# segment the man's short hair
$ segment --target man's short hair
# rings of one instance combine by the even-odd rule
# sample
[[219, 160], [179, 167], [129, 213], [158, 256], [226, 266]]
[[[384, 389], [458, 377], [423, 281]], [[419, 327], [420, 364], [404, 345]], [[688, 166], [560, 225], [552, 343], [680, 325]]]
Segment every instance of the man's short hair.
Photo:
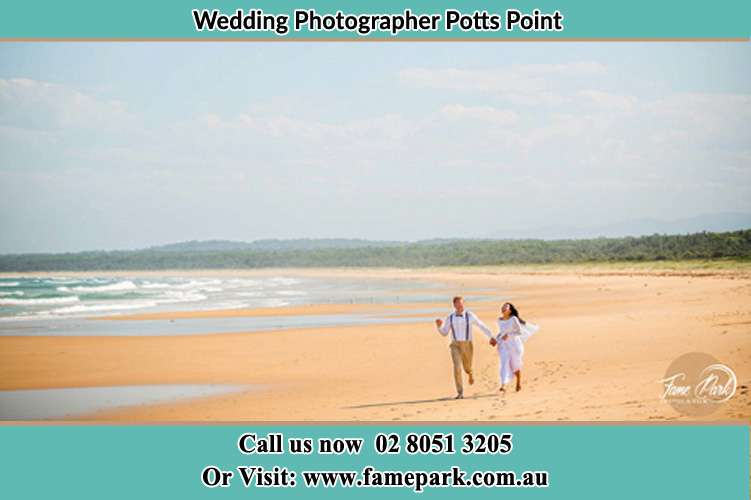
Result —
[[463, 297], [461, 296], [454, 296], [451, 303], [456, 304], [457, 301], [462, 300], [463, 300]]

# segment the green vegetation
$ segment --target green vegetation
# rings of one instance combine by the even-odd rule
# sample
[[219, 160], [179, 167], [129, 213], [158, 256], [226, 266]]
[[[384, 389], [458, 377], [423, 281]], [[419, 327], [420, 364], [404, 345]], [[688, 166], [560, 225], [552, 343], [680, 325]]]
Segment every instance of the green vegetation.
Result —
[[0, 272], [144, 270], [183, 269], [217, 269], [285, 267], [369, 267], [488, 266], [511, 264], [541, 264], [626, 262], [635, 263], [648, 262], [726, 260], [751, 260], [751, 230], [721, 233], [704, 232], [686, 235], [657, 235], [638, 237], [546, 241], [542, 240], [465, 240], [443, 241], [435, 240], [413, 243], [373, 242], [371, 246], [359, 245], [271, 249], [191, 250], [173, 251], [162, 247], [135, 251], [88, 252], [57, 254], [17, 254], [0, 256]]

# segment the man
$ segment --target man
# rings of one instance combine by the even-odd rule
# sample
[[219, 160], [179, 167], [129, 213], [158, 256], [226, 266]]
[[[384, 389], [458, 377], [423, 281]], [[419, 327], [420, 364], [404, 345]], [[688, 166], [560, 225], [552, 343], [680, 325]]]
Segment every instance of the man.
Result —
[[467, 373], [470, 386], [474, 383], [472, 368], [473, 349], [472, 338], [472, 326], [475, 325], [480, 328], [485, 335], [493, 339], [492, 331], [472, 312], [464, 309], [463, 297], [457, 296], [453, 298], [454, 312], [449, 315], [446, 320], [436, 319], [435, 323], [439, 333], [444, 336], [451, 332], [450, 352], [453, 365], [455, 383], [457, 394], [456, 399], [463, 399], [463, 390], [462, 369]]

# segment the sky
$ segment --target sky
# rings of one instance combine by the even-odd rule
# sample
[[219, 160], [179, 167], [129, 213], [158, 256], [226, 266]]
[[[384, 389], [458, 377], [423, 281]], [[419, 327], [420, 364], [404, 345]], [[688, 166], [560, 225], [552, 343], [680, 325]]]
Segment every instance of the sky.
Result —
[[139, 248], [184, 240], [330, 237], [405, 240], [458, 237], [510, 237], [534, 227], [564, 226], [589, 227], [642, 218], [674, 219], [721, 212], [751, 212], [751, 43], [6, 43], [0, 45], [0, 253], [43, 252]]

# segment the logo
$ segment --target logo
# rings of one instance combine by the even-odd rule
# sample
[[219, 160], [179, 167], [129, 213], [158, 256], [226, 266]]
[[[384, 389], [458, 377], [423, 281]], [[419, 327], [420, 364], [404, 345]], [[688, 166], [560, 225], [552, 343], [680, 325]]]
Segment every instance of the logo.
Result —
[[737, 378], [732, 369], [721, 363], [708, 353], [692, 352], [681, 356], [671, 363], [664, 378], [658, 381], [663, 387], [659, 398], [668, 403], [680, 413], [685, 415], [698, 416], [708, 415], [717, 410], [719, 406], [732, 398], [737, 388]]

